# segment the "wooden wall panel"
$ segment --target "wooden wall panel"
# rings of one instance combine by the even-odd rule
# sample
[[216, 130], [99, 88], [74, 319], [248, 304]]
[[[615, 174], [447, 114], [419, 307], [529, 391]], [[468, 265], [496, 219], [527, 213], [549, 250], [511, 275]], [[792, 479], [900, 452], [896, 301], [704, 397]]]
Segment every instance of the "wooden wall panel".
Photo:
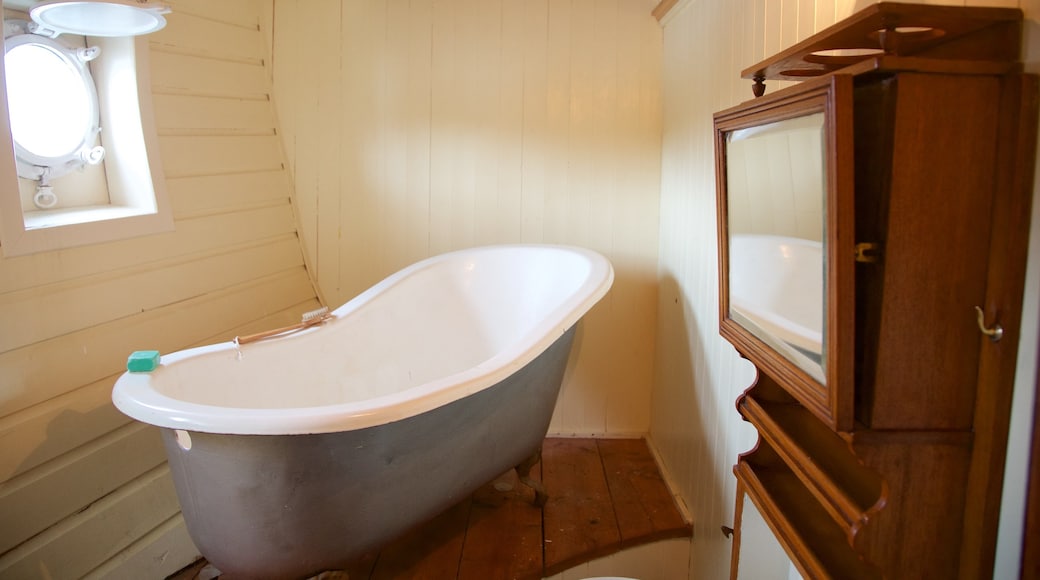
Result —
[[118, 490], [94, 502], [5, 554], [0, 560], [0, 578], [79, 578], [101, 563], [118, 554], [136, 538], [147, 533], [177, 513], [179, 508], [167, 466], [162, 465], [146, 472]]
[[[0, 492], [0, 511], [9, 516], [0, 532], [0, 551], [8, 550], [63, 519], [90, 502], [117, 489], [142, 473], [155, 467], [163, 462], [163, 452], [158, 430], [134, 421], [50, 462], [43, 468], [6, 482]], [[103, 471], [98, 469], [98, 464], [107, 466]]]
[[[173, 303], [302, 266], [302, 258], [296, 236], [288, 235], [273, 240], [250, 244], [246, 247], [234, 247], [227, 251], [194, 257], [178, 263], [165, 263], [159, 267], [143, 266], [114, 276], [107, 274], [96, 279], [92, 277], [50, 287], [8, 293], [0, 309], [0, 326], [22, 329], [17, 333], [8, 333], [0, 338], [0, 351], [7, 352], [45, 340], [49, 337], [63, 335]], [[83, 303], [94, 304], [90, 309], [81, 308]], [[41, 319], [38, 312], [46, 312], [50, 315]]]
[[43, 471], [28, 475], [32, 470], [81, 446], [85, 442], [94, 441], [131, 421], [108, 403], [114, 378], [99, 381], [54, 398], [41, 405], [35, 405], [0, 419], [0, 431], [6, 440], [19, 442], [19, 446], [13, 446], [0, 456], [0, 475], [5, 481], [0, 493], [7, 494], [22, 485], [14, 480], [20, 476], [22, 482], [40, 477]]
[[[172, 263], [199, 252], [249, 243], [250, 240], [272, 238], [295, 231], [292, 209], [288, 204], [288, 192], [283, 189], [277, 205], [257, 194], [253, 207], [246, 201], [254, 198], [248, 193], [229, 190], [214, 197], [231, 200], [223, 202], [208, 198], [204, 203], [216, 205], [225, 211], [220, 212], [196, 210], [197, 214], [180, 219], [174, 232], [115, 242], [102, 246], [85, 246], [29, 256], [4, 259], [4, 276], [0, 278], [0, 292], [14, 292], [131, 267], [153, 266], [167, 260]], [[172, 193], [175, 211], [189, 213], [195, 208]], [[233, 179], [216, 183], [237, 183], [248, 186], [253, 181]], [[176, 185], [180, 180], [169, 180]], [[225, 202], [232, 207], [222, 207]]]
[[261, 172], [276, 170], [282, 168], [282, 154], [279, 141], [275, 135], [245, 136], [231, 135], [209, 136], [188, 135], [160, 137], [160, 146], [163, 156], [164, 170], [167, 175], [167, 179], [236, 173]]
[[157, 125], [163, 126], [163, 135], [184, 135], [192, 132], [204, 134], [240, 134], [271, 135], [275, 133], [274, 121], [269, 101], [257, 99], [253, 100], [242, 98], [224, 98], [218, 99], [187, 95], [154, 95], [153, 100]]
[[295, 230], [295, 220], [287, 203], [290, 195], [288, 177], [282, 169], [256, 172], [222, 175], [189, 177], [167, 180], [167, 191], [171, 201], [175, 218], [184, 220], [190, 217], [202, 217], [218, 214], [237, 215], [246, 210], [282, 211], [284, 218], [281, 222]]
[[[715, 220], [715, 188], [712, 113], [752, 98], [749, 82], [738, 78], [741, 70], [872, 3], [864, 0], [703, 0], [680, 3], [664, 20], [663, 119], [661, 186], [657, 346], [651, 436], [670, 478], [693, 516], [695, 529], [688, 578], [728, 578], [731, 542], [720, 533], [720, 525], [732, 526], [735, 489], [732, 467], [737, 455], [754, 445], [755, 432], [740, 419], [733, 401], [754, 378], [754, 370], [718, 334], [717, 250]], [[956, 5], [1021, 6], [1017, 0], [927, 0], [923, 3]], [[1027, 11], [1027, 46], [1040, 19]], [[764, 564], [784, 577], [788, 564], [782, 559]], [[1036, 352], [1035, 320], [1032, 338], [1023, 336], [1023, 343]], [[1031, 255], [1029, 268], [1036, 278], [1040, 255]], [[1039, 300], [1035, 283], [1026, 302]], [[1015, 545], [1014, 531], [999, 543]], [[1027, 68], [1040, 69], [1040, 61], [1027, 63]], [[767, 83], [769, 91], [777, 90], [779, 83]], [[767, 558], [767, 551], [759, 550], [756, 557]], [[1034, 223], [1034, 239], [1040, 230]], [[1034, 376], [1027, 364], [1026, 374]]]
[[153, 52], [151, 57], [153, 70], [153, 85], [167, 91], [217, 96], [231, 96], [240, 95], [261, 100], [266, 93], [267, 89], [262, 59], [249, 63], [160, 51], [161, 46], [153, 45]]
[[344, 302], [387, 275], [426, 256], [475, 245], [523, 242], [568, 243], [597, 249], [613, 261], [617, 274], [614, 290], [589, 316], [551, 428], [557, 433], [638, 434], [648, 430], [653, 358], [660, 143], [660, 29], [651, 14], [653, 0], [392, 0], [388, 1], [278, 0], [274, 6], [274, 99], [299, 210], [302, 240], [322, 292], [333, 306]]
[[[216, 2], [209, 0], [168, 0], [168, 4], [173, 8], [173, 14], [167, 17], [168, 21], [184, 16], [190, 16], [197, 17], [234, 27], [254, 29], [258, 26], [259, 19], [259, 12], [268, 8], [269, 3], [264, 0], [223, 0]], [[227, 29], [215, 29], [213, 34], [229, 34]], [[210, 43], [220, 43], [220, 39], [211, 39]], [[253, 45], [253, 50], [260, 50], [259, 46]], [[176, 44], [183, 44], [180, 40]]]
[[110, 391], [130, 351], [150, 347], [169, 352], [297, 321], [301, 313], [318, 307], [316, 292], [304, 264], [269, 87], [267, 36], [259, 30], [260, 15], [271, 6], [262, 0], [234, 0], [218, 3], [196, 0], [175, 0], [167, 28], [149, 39], [152, 87], [163, 163], [175, 216], [175, 231], [133, 239], [0, 260], [0, 441], [0, 578], [162, 578], [189, 563], [198, 554], [185, 531], [156, 429], [132, 421], [111, 406]]
[[[173, 11], [167, 16], [168, 27], [150, 36], [149, 43], [162, 50], [186, 55], [205, 56], [224, 61], [262, 65], [266, 51], [265, 40], [259, 29], [259, 17], [255, 1], [243, 0], [233, 2], [223, 1], [214, 6], [212, 2], [201, 2], [197, 0], [192, 2], [170, 2]], [[246, 5], [253, 5], [248, 8], [242, 8]]]
[[[83, 576], [84, 580], [139, 580], [141, 571], [155, 571], [178, 570], [184, 566], [177, 568], [178, 563], [191, 562], [197, 558], [197, 550], [191, 540], [182, 515], [178, 513], [135, 541], [118, 554]], [[173, 567], [165, 563], [173, 563]]]
[[[170, 352], [189, 346], [230, 339], [234, 336], [298, 321], [300, 313], [314, 310], [316, 303], [306, 272], [299, 268], [156, 310], [59, 337], [2, 355], [0, 366], [4, 371], [4, 408], [7, 414], [0, 418], [0, 433], [19, 444], [5, 447], [0, 455], [0, 478], [16, 475], [76, 446], [118, 427], [129, 420], [109, 405], [109, 395], [115, 379], [124, 368], [127, 354], [136, 349], [153, 349]], [[52, 359], [65, 360], [67, 364], [48, 364]]]

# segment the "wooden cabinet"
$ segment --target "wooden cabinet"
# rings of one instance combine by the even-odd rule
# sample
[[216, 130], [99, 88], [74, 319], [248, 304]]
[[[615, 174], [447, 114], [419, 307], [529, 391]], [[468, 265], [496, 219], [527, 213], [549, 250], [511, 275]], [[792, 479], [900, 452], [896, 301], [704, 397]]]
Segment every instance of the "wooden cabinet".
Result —
[[[1018, 62], [1022, 14], [1017, 10], [880, 3], [746, 71], [760, 97], [715, 115], [719, 204], [720, 332], [760, 373], [736, 404], [740, 413], [760, 434], [755, 448], [737, 458], [738, 522], [732, 570], [739, 576], [739, 515], [745, 493], [755, 504], [802, 574], [809, 578], [974, 578], [991, 576], [1021, 307], [1036, 138], [1038, 83]], [[772, 77], [802, 83], [762, 96], [761, 81]], [[769, 247], [748, 251], [748, 239]]]

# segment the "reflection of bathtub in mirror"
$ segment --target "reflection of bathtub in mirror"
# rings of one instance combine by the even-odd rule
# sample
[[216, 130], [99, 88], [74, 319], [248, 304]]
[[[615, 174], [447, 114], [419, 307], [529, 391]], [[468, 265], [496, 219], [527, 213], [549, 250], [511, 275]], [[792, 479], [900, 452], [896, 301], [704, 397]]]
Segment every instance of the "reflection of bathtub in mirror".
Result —
[[819, 365], [822, 351], [823, 294], [824, 280], [821, 242], [791, 237], [767, 235], [735, 234], [730, 237], [729, 255], [731, 316], [758, 336], [765, 332], [764, 341], [773, 336], [794, 347]]

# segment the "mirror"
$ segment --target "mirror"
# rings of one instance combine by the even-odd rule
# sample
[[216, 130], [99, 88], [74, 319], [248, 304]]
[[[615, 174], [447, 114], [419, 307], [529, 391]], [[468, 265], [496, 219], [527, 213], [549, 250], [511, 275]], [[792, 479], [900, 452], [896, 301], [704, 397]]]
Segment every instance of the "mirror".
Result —
[[825, 238], [825, 116], [822, 111], [810, 114], [726, 132], [725, 141], [729, 279], [729, 317], [821, 383], [825, 384], [826, 305]]

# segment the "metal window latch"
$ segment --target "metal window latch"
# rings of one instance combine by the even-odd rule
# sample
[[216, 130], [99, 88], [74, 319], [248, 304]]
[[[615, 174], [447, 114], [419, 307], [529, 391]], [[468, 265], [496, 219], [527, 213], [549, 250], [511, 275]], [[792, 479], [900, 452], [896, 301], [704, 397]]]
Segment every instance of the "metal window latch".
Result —
[[977, 324], [981, 333], [989, 337], [994, 342], [1001, 340], [1004, 331], [1002, 327], [999, 323], [994, 325], [992, 328], [987, 328], [985, 322], [985, 316], [981, 307], [975, 306]]

